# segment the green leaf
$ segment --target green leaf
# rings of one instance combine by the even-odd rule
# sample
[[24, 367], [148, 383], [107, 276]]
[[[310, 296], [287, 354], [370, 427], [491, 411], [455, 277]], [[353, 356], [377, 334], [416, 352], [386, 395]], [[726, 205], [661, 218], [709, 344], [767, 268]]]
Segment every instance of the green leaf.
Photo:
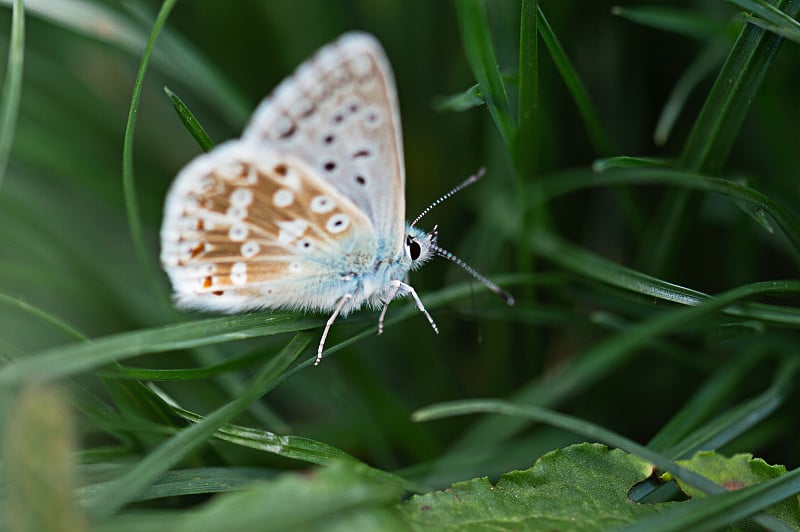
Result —
[[369, 468], [355, 464], [340, 464], [303, 474], [286, 474], [269, 483], [256, 484], [245, 490], [216, 497], [209, 504], [197, 511], [186, 512], [185, 518], [172, 524], [172, 530], [186, 531], [207, 530], [385, 530], [402, 530], [401, 522], [389, 505], [399, 500], [403, 493], [402, 485], [382, 477], [376, 477]]
[[485, 477], [456, 483], [446, 490], [412, 497], [409, 501], [400, 505], [400, 509], [416, 530], [508, 530], [607, 530], [665, 510], [676, 503], [647, 504], [632, 504], [627, 494], [633, 485], [652, 476], [654, 466], [641, 459], [617, 449], [611, 451], [604, 445], [583, 443], [550, 452], [540, 457], [528, 470], [505, 473], [494, 486]]
[[[770, 465], [760, 458], [753, 458], [752, 454], [742, 453], [729, 457], [724, 456], [713, 451], [700, 451], [688, 460], [678, 461], [681, 465], [715, 481], [730, 491], [737, 490], [785, 475], [787, 471], [784, 465]], [[768, 512], [800, 529], [800, 495], [796, 495], [767, 510]], [[693, 498], [705, 495], [679, 480], [678, 484], [683, 492]]]
[[[700, 451], [690, 459], [677, 462], [685, 467], [702, 475], [725, 487], [729, 491], [735, 491], [787, 475], [786, 467], [782, 465], [770, 465], [760, 458], [753, 458], [753, 454], [745, 453], [737, 454], [729, 458], [712, 451]], [[764, 511], [796, 529], [800, 529], [800, 495], [795, 494], [785, 500], [767, 508]], [[678, 479], [677, 483], [682, 491], [692, 498], [702, 497], [706, 495]]]
[[[800, 470], [796, 469], [771, 479], [767, 473], [768, 466], [764, 463], [753, 467], [761, 472], [756, 476], [769, 479], [739, 489], [708, 497], [697, 497], [668, 509], [660, 514], [648, 517], [623, 530], [627, 532], [644, 532], [652, 530], [668, 531], [697, 530], [718, 530], [726, 526], [737, 525], [736, 530], [751, 530], [752, 526], [742, 527], [741, 520], [751, 516], [763, 527], [769, 530], [791, 531], [797, 529], [798, 518], [797, 505], [797, 494], [800, 490]], [[706, 470], [719, 476], [721, 467], [709, 464]], [[783, 506], [781, 501], [790, 497], [793, 510]], [[753, 477], [752, 473], [745, 473], [746, 468], [737, 468], [740, 475]], [[767, 513], [756, 514], [764, 509]]]

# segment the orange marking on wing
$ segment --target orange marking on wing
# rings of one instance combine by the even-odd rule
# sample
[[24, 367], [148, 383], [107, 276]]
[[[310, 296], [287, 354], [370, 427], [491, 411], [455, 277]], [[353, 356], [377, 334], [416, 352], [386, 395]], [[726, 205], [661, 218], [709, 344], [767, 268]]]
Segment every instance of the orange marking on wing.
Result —
[[204, 278], [203, 283], [203, 288], [208, 288], [212, 286], [212, 280], [211, 276], [208, 276]]
[[222, 296], [224, 292], [220, 290], [216, 291], [213, 291], [212, 294], [218, 296]]
[[195, 258], [205, 250], [205, 245], [204, 243], [200, 243], [192, 249], [191, 252], [190, 258], [193, 259]]

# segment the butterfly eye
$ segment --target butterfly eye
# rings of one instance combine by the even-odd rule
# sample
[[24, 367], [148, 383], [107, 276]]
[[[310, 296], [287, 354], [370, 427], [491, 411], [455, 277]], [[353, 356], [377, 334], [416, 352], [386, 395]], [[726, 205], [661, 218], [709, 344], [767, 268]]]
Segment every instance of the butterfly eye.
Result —
[[417, 241], [410, 238], [407, 243], [409, 254], [412, 260], [413, 261], [417, 260], [421, 254], [421, 247]]

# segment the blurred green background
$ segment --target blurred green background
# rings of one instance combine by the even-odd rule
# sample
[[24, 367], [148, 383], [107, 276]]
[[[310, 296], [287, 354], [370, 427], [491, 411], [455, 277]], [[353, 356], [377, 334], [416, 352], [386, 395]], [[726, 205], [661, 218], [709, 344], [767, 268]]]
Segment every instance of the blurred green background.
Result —
[[[604, 133], [594, 142], [544, 44], [539, 43], [538, 166], [531, 174], [518, 176], [508, 150], [484, 106], [456, 112], [442, 108], [443, 98], [462, 93], [475, 84], [452, 2], [423, 0], [179, 1], [155, 47], [138, 111], [134, 152], [135, 187], [151, 266], [158, 271], [158, 290], [153, 289], [134, 250], [123, 201], [122, 145], [134, 81], [144, 45], [159, 6], [158, 2], [62, 2], [32, 5], [27, 12], [22, 97], [9, 166], [0, 191], [0, 293], [44, 310], [93, 338], [199, 318], [170, 309], [167, 280], [158, 267], [158, 234], [165, 191], [178, 170], [201, 151], [179, 121], [163, 88], [167, 86], [184, 100], [216, 143], [239, 136], [257, 102], [318, 48], [350, 29], [371, 32], [382, 42], [395, 71], [403, 120], [408, 218], [483, 165], [487, 177], [426, 216], [424, 227], [439, 225], [440, 243], [492, 279], [515, 281], [506, 285], [519, 301], [512, 310], [474, 281], [465, 297], [451, 298], [430, 309], [442, 332], [437, 337], [417, 314], [326, 359], [320, 367], [297, 372], [262, 400], [271, 412], [265, 418], [252, 411], [240, 423], [302, 435], [334, 445], [382, 469], [399, 470], [442, 486], [455, 480], [528, 466], [543, 452], [582, 438], [536, 426], [474, 453], [440, 476], [430, 464], [459, 441], [476, 420], [468, 418], [425, 424], [410, 422], [411, 411], [434, 402], [476, 397], [510, 397], [535, 385], [546, 399], [548, 380], [604, 341], [673, 307], [670, 303], [590, 277], [531, 251], [530, 229], [539, 225], [576, 247], [670, 283], [712, 294], [752, 282], [797, 277], [796, 252], [780, 233], [768, 233], [727, 196], [698, 193], [679, 216], [686, 220], [673, 253], [655, 257], [662, 236], [652, 225], [668, 196], [681, 188], [667, 184], [586, 187], [529, 209], [527, 185], [556, 182], [570, 170], [586, 177], [595, 159], [618, 155], [678, 158], [713, 82], [743, 25], [734, 5], [716, 0], [679, 2], [542, 0], [540, 5], [595, 106]], [[562, 384], [555, 406], [645, 443], [700, 389], [731, 365], [738, 372], [701, 415], [707, 420], [769, 387], [779, 363], [800, 345], [793, 326], [720, 315], [676, 329], [652, 341], [599, 376]], [[797, 215], [800, 124], [798, 43], [786, 42], [779, 49], [745, 118], [729, 157], [713, 176], [747, 183]], [[750, 451], [773, 463], [796, 464], [800, 450], [792, 407], [798, 400], [795, 386], [765, 421], [724, 442], [729, 450]], [[72, 342], [56, 328], [13, 305], [0, 309], [0, 345], [10, 358]], [[520, 7], [516, 1], [487, 2], [495, 53], [516, 113]], [[187, 408], [204, 414], [224, 403], [232, 391], [213, 379], [158, 384]], [[677, 31], [652, 27], [612, 13], [612, 8], [667, 5], [696, 23]], [[673, 89], [691, 67], [700, 72], [665, 143], [654, 141], [654, 130]], [[437, 259], [411, 277], [421, 297], [468, 280], [456, 266]], [[208, 362], [194, 352], [174, 351], [125, 360], [126, 365], [148, 368], [192, 368]], [[217, 361], [245, 353], [274, 354], [288, 339], [285, 335], [223, 344], [213, 350]], [[256, 451], [219, 444], [224, 464], [303, 467]], [[330, 346], [376, 323], [378, 314], [365, 311], [333, 326]], [[84, 449], [120, 442], [89, 421], [81, 426]], [[7, 54], [11, 13], [0, 8], [0, 58]], [[94, 373], [84, 373], [76, 379], [112, 405]], [[149, 443], [138, 441], [129, 452], [145, 452]], [[798, 299], [763, 299], [791, 307]]]

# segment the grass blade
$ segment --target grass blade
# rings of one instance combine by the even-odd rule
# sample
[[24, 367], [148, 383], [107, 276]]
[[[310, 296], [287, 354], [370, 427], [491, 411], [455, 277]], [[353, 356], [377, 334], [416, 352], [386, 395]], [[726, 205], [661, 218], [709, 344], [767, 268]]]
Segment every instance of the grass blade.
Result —
[[[737, 138], [743, 121], [767, 71], [771, 65], [781, 42], [781, 38], [762, 29], [747, 24], [740, 34], [717, 78], [684, 145], [678, 163], [681, 168], [712, 175], [720, 173]], [[690, 219], [688, 213], [694, 212], [697, 201], [688, 191], [677, 191], [668, 196], [650, 226], [646, 240], [653, 243], [653, 247], [641, 261], [642, 269], [658, 275], [664, 268], [682, 240]], [[781, 0], [780, 5], [786, 7], [786, 12], [795, 15], [800, 9], [800, 0]]]
[[538, 0], [522, 0], [520, 27], [519, 90], [519, 126], [514, 147], [515, 157], [520, 176], [524, 179], [532, 179], [537, 169], [540, 147], [539, 136], [539, 128], [538, 71], [539, 67], [538, 56], [538, 34], [539, 16], [544, 21], [543, 15], [539, 11]]
[[0, 189], [3, 182], [8, 164], [20, 103], [23, 72], [24, 56], [25, 25], [23, 0], [14, 0], [12, 12], [12, 21], [8, 59], [2, 93], [0, 97]]
[[746, 18], [747, 21], [776, 34], [798, 43], [800, 43], [800, 24], [791, 16], [763, 0], [727, 0], [753, 15]]
[[465, 51], [472, 70], [477, 80], [491, 116], [502, 138], [507, 146], [511, 146], [515, 136], [515, 127], [505, 87], [499, 70], [490, 36], [488, 17], [484, 0], [457, 0], [456, 5], [459, 27], [461, 31], [463, 47]]
[[163, 87], [165, 92], [169, 98], [179, 118], [187, 130], [204, 152], [210, 151], [215, 145], [205, 130], [193, 114], [179, 97], [167, 87]]
[[559, 72], [579, 111], [596, 153], [600, 156], [608, 156], [611, 152], [611, 143], [601, 123], [596, 109], [584, 85], [541, 9], [539, 9], [539, 27], [542, 38], [555, 65]]
[[160, 298], [165, 306], [169, 306], [166, 296], [157, 279], [156, 272], [146, 246], [141, 217], [138, 206], [134, 176], [133, 147], [135, 134], [136, 120], [144, 79], [155, 42], [169, 14], [177, 0], [165, 0], [162, 5], [154, 24], [140, 63], [133, 89], [124, 138], [122, 160], [122, 180], [124, 199], [130, 233], [139, 263], [145, 275], [151, 286], [152, 292], [156, 297]]
[[614, 6], [611, 13], [622, 17], [635, 23], [676, 34], [704, 40], [714, 36], [720, 36], [727, 33], [727, 28], [725, 24], [721, 24], [714, 20], [703, 16], [699, 10], [695, 10], [656, 6], [636, 6], [630, 7]]
[[[546, 406], [553, 405], [576, 394], [620, 366], [640, 348], [660, 336], [712, 315], [744, 298], [762, 294], [793, 292], [800, 292], [800, 281], [754, 283], [729, 290], [695, 306], [671, 310], [633, 326], [597, 344], [578, 359], [566, 370], [548, 379], [535, 382], [512, 394], [511, 399], [514, 403], [523, 403], [527, 405]], [[477, 422], [457, 441], [456, 450], [462, 452], [490, 448], [505, 440], [520, 430], [524, 424], [516, 419], [490, 417]]]
[[277, 377], [289, 367], [310, 343], [313, 337], [312, 333], [298, 333], [287, 345], [278, 356], [268, 362], [241, 396], [226, 404], [207, 416], [204, 420], [181, 431], [158, 447], [111, 484], [92, 502], [91, 507], [95, 516], [106, 517], [114, 514], [129, 502], [135, 499], [138, 493], [194, 449], [203, 444], [220, 428], [242, 412], [269, 389]]
[[61, 377], [85, 371], [111, 362], [142, 354], [168, 351], [255, 337], [303, 330], [318, 326], [320, 321], [316, 319], [297, 319], [297, 315], [287, 313], [255, 314], [198, 320], [180, 324], [113, 335], [87, 342], [49, 349], [9, 363], [0, 368], [0, 387], [32, 379], [41, 379]]

